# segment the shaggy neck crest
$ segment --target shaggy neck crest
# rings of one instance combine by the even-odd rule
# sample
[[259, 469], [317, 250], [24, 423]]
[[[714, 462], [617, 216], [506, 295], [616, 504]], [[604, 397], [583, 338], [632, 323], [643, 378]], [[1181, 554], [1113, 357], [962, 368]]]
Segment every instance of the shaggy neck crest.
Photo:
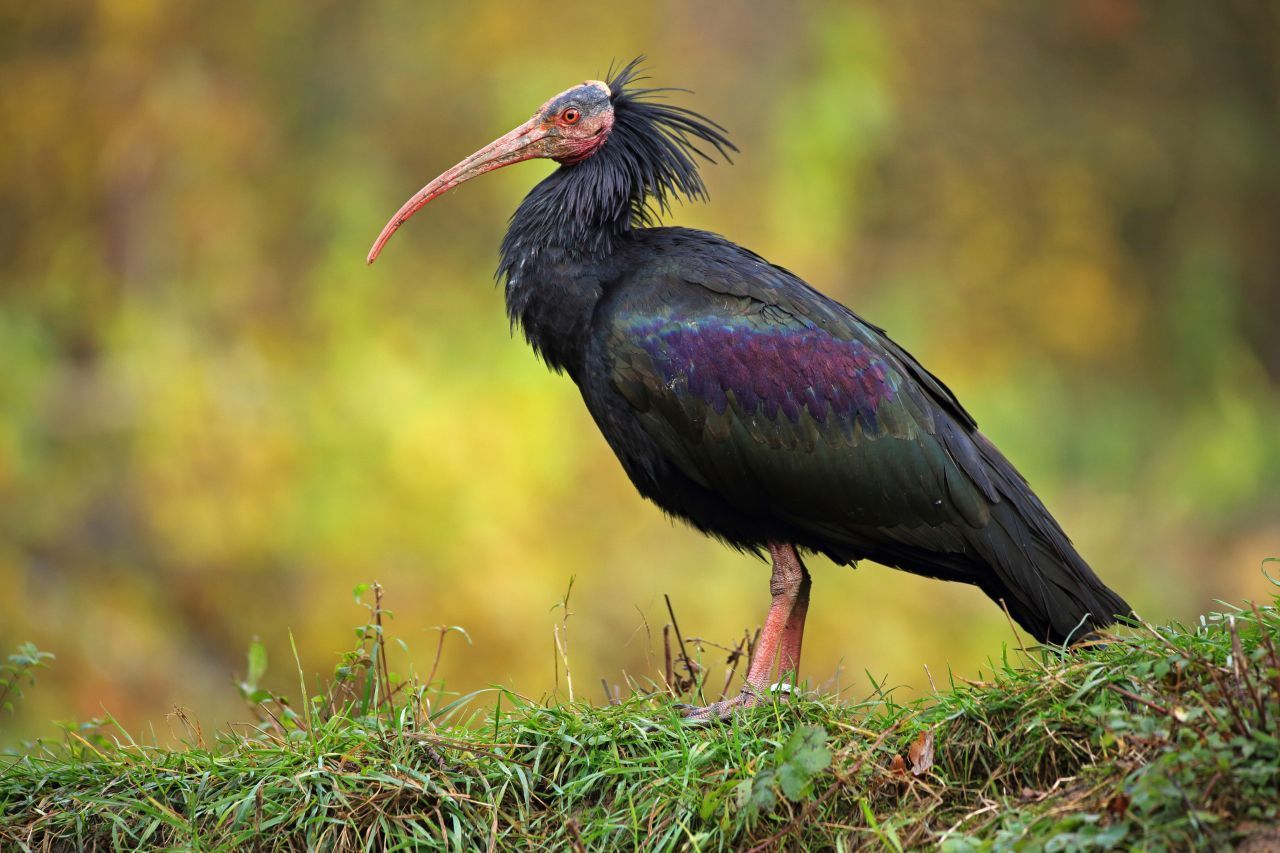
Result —
[[654, 225], [676, 197], [706, 200], [706, 188], [699, 173], [697, 159], [713, 162], [715, 152], [727, 161], [736, 150], [719, 125], [689, 109], [665, 103], [662, 98], [674, 89], [634, 87], [640, 79], [641, 56], [610, 76], [609, 85], [614, 121], [608, 138], [595, 153], [578, 163], [563, 165], [530, 191], [515, 213], [502, 246], [498, 276], [510, 279], [512, 272], [548, 249], [577, 259], [586, 256], [602, 257], [612, 252], [617, 238], [633, 228]]

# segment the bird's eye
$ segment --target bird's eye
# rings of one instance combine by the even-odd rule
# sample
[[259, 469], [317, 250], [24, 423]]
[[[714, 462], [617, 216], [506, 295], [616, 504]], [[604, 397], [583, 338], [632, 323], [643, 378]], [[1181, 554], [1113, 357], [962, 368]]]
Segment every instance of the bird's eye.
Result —
[[561, 117], [563, 122], [568, 125], [572, 125], [577, 123], [581, 116], [579, 110], [571, 108], [564, 111]]

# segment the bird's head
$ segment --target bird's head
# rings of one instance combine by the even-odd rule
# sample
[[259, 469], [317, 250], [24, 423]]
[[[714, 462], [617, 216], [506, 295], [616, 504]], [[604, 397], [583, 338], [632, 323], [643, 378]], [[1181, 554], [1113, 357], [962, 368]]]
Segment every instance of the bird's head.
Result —
[[696, 146], [694, 139], [711, 144], [723, 157], [734, 148], [717, 125], [688, 110], [652, 100], [668, 90], [629, 88], [638, 77], [640, 58], [628, 64], [608, 82], [591, 79], [551, 97], [524, 123], [450, 168], [414, 194], [387, 223], [368, 254], [367, 262], [372, 264], [394, 232], [416, 212], [438, 196], [479, 175], [511, 164], [537, 158], [551, 159], [568, 168], [584, 162], [605, 148], [611, 136], [627, 137], [614, 145], [622, 170], [637, 181], [637, 209], [643, 217], [646, 197], [652, 195], [663, 209], [670, 191], [697, 197], [705, 192], [691, 155], [707, 156]]
[[545, 102], [528, 121], [495, 140], [434, 179], [409, 199], [384, 227], [368, 255], [367, 262], [372, 263], [396, 229], [430, 201], [470, 179], [505, 166], [536, 158], [552, 159], [567, 166], [581, 162], [596, 152], [607, 139], [614, 124], [614, 111], [609, 84], [598, 80], [589, 80], [556, 95]]

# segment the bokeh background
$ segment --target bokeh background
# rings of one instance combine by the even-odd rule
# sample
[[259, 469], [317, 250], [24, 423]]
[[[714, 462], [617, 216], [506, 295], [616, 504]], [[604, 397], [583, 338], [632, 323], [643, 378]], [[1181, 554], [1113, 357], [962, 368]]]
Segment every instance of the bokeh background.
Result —
[[[387, 216], [428, 178], [526, 118], [546, 96], [644, 52], [655, 83], [696, 89], [677, 98], [723, 123], [742, 150], [734, 165], [706, 168], [712, 203], [679, 207], [669, 221], [719, 231], [783, 264], [884, 327], [949, 384], [1034, 485], [1099, 572], [1151, 620], [1190, 619], [1217, 600], [1270, 596], [1261, 560], [1280, 553], [1280, 30], [1275, 3], [1234, 0], [928, 3], [563, 4], [125, 0], [6, 3], [0, 9], [0, 648], [30, 639], [59, 657], [11, 719], [0, 719], [0, 745], [52, 731], [50, 720], [114, 715], [133, 730], [168, 738], [165, 713], [178, 703], [210, 727], [248, 718], [232, 684], [252, 636], [267, 643], [272, 687], [296, 688], [289, 630], [308, 674], [329, 672], [362, 615], [349, 592], [359, 581], [380, 580], [409, 650], [392, 667], [429, 669], [437, 623], [465, 625], [474, 643], [449, 641], [440, 672], [458, 691], [502, 684], [536, 697], [555, 686], [552, 628], [571, 577], [569, 654], [578, 693], [600, 701], [599, 678], [649, 674], [669, 592], [685, 633], [727, 642], [764, 616], [767, 568], [669, 522], [634, 494], [567, 380], [548, 374], [510, 331], [491, 275], [507, 215], [550, 164], [526, 164], [486, 177], [435, 203], [403, 229], [373, 269], [362, 259]], [[856, 571], [813, 560], [817, 585], [806, 647], [807, 675], [865, 694], [868, 673], [911, 694], [948, 670], [971, 676], [1012, 637], [1004, 616], [976, 591], [865, 566]]]

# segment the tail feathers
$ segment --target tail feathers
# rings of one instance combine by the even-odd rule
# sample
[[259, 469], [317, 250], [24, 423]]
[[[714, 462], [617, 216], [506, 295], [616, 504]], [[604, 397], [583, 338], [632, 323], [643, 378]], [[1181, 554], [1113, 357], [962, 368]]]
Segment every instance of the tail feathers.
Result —
[[1062, 644], [1075, 642], [1133, 612], [1128, 604], [1105, 585], [1079, 555], [1068, 538], [1023, 479], [985, 437], [978, 443], [1002, 500], [992, 506], [991, 523], [977, 534], [975, 544], [995, 572], [986, 574], [978, 584], [991, 599], [1004, 602], [1011, 616], [1036, 639]]
[[[1018, 519], [1012, 523], [1006, 517], [998, 527], [994, 524], [985, 532], [983, 547], [996, 571], [986, 574], [979, 585], [989, 597], [1005, 606], [1014, 620], [1035, 639], [1061, 645], [1074, 643], [1132, 613], [1129, 605], [1098, 578], [1068, 543], [1069, 554], [1062, 554], [1039, 539]], [[1030, 540], [1009, 535], [1008, 527], [1030, 534]], [[992, 516], [1003, 516], [1013, 510], [998, 507]]]

